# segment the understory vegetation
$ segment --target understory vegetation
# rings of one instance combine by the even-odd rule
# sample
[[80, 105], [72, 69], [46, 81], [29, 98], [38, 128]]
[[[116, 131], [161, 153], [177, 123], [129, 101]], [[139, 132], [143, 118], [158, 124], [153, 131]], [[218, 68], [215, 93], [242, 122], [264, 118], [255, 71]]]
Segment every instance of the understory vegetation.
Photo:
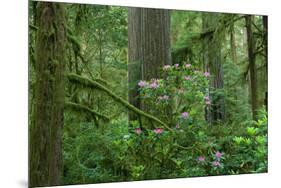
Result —
[[30, 130], [29, 157], [30, 165], [29, 170], [30, 187], [40, 186], [145, 180], [253, 173], [263, 173], [267, 172], [267, 47], [267, 16], [200, 12], [98, 5], [67, 4], [30, 1], [29, 32], [29, 124]]

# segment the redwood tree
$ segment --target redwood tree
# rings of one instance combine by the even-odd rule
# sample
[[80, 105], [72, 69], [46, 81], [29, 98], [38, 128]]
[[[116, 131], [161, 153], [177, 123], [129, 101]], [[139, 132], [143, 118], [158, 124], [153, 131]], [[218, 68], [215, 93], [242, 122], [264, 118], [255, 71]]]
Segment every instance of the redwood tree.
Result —
[[224, 98], [222, 93], [224, 85], [223, 74], [221, 48], [221, 42], [219, 34], [222, 34], [217, 32], [217, 27], [219, 24], [219, 14], [213, 13], [204, 13], [202, 18], [203, 30], [203, 55], [204, 67], [205, 71], [209, 71], [211, 75], [210, 82], [210, 95], [212, 106], [208, 109], [206, 114], [208, 122], [215, 122], [219, 120], [223, 120], [225, 115]]
[[60, 185], [61, 183], [60, 179], [62, 174], [62, 131], [64, 120], [64, 75], [65, 53], [65, 44], [66, 40], [65, 27], [65, 18], [63, 5], [58, 3], [43, 2], [39, 2], [37, 6], [37, 22], [38, 26], [36, 46], [36, 66], [35, 70], [36, 78], [33, 114], [33, 117], [30, 128], [29, 147], [29, 187], [42, 186], [47, 186]]
[[[266, 80], [269, 80], [267, 79], [268, 75], [268, 43], [267, 45], [268, 41], [268, 18], [267, 16], [263, 16], [263, 20], [264, 36], [264, 40], [265, 48], [264, 46], [265, 54], [266, 70]], [[268, 110], [268, 93], [267, 91], [265, 92], [264, 105], [266, 106], [266, 110]]]
[[258, 98], [257, 91], [258, 91], [257, 86], [257, 76], [255, 60], [256, 59], [255, 52], [255, 43], [252, 26], [253, 16], [249, 15], [248, 14], [245, 18], [247, 34], [248, 55], [249, 66], [250, 76], [251, 96], [252, 111], [253, 119], [256, 119], [258, 103], [256, 102], [258, 101], [257, 96]]
[[[171, 64], [170, 37], [170, 15], [169, 10], [158, 9], [140, 8], [129, 8], [128, 19], [128, 50], [129, 62], [128, 66], [129, 98], [130, 103], [139, 108], [145, 109], [145, 107], [141, 105], [138, 95], [137, 85], [138, 81], [143, 79], [148, 80], [152, 78], [160, 78], [160, 70], [164, 65]], [[134, 115], [130, 113], [128, 118], [132, 120], [138, 119]]]

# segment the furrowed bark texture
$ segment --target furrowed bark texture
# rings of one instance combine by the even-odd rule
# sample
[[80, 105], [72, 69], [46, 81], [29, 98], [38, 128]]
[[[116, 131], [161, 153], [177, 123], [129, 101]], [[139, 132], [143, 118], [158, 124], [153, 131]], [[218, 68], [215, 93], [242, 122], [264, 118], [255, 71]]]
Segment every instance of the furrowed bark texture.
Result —
[[38, 25], [36, 48], [36, 78], [34, 104], [34, 118], [30, 128], [29, 147], [29, 187], [42, 186], [49, 186], [60, 185], [63, 165], [62, 164], [62, 130], [64, 121], [63, 117], [64, 107], [64, 78], [65, 50], [65, 43], [66, 39], [65, 30], [65, 25], [64, 9], [62, 5], [58, 3], [39, 2], [37, 7]]
[[[263, 20], [264, 34], [265, 51], [266, 67], [266, 81], [268, 81], [268, 16], [263, 16]], [[266, 108], [267, 111], [268, 109], [268, 93], [266, 90], [264, 98], [264, 104]]]
[[210, 109], [207, 109], [206, 116], [207, 121], [211, 123], [219, 120], [223, 120], [225, 118], [225, 114], [224, 99], [223, 95], [217, 93], [213, 94], [215, 92], [221, 91], [224, 87], [223, 74], [222, 62], [221, 47], [221, 43], [217, 35], [216, 31], [216, 27], [219, 23], [219, 15], [211, 13], [209, 14], [203, 14], [203, 32], [211, 30], [215, 32], [205, 36], [203, 40], [203, 58], [204, 62], [205, 70], [210, 72], [211, 76], [210, 81], [210, 96], [212, 105]]
[[252, 111], [253, 119], [256, 120], [257, 116], [257, 106], [258, 108], [257, 100], [258, 102], [257, 95], [257, 75], [255, 61], [255, 43], [253, 34], [252, 23], [252, 15], [251, 17], [250, 15], [245, 17], [246, 26], [247, 34], [248, 53], [248, 57], [250, 73], [251, 94]]
[[[141, 39], [141, 8], [128, 8], [128, 88], [128, 93], [129, 103], [138, 108], [140, 108], [140, 100], [138, 96], [139, 94], [137, 85], [138, 81], [142, 79], [141, 68], [141, 62], [143, 62], [142, 56]], [[129, 111], [129, 119], [130, 121], [138, 119], [138, 118], [137, 114], [133, 113], [134, 112]]]
[[[170, 14], [168, 10], [151, 9], [143, 8], [129, 8], [128, 21], [128, 44], [129, 46], [128, 51], [129, 57], [128, 71], [129, 93], [129, 102], [138, 108], [141, 108], [145, 110], [145, 106], [140, 103], [138, 88], [137, 84], [139, 80], [149, 80], [152, 78], [159, 78], [161, 69], [164, 65], [171, 64], [170, 37]], [[136, 120], [137, 116], [129, 112], [129, 120]]]

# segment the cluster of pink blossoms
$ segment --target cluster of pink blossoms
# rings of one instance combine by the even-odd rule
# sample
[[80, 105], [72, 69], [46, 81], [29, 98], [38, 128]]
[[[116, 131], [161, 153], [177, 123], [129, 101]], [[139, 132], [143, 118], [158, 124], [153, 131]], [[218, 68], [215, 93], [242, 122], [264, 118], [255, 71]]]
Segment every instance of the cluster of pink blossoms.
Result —
[[141, 80], [140, 82], [139, 80], [138, 86], [141, 87], [145, 87], [149, 84], [145, 81]]
[[216, 152], [215, 154], [216, 160], [212, 162], [212, 165], [215, 167], [220, 167], [221, 165], [220, 161], [222, 157], [223, 154], [221, 152], [217, 151]]
[[136, 134], [139, 135], [143, 132], [142, 131], [141, 128], [136, 128], [135, 131]]
[[200, 156], [196, 159], [201, 163], [205, 162], [205, 157], [204, 156]]
[[214, 167], [217, 167], [221, 166], [220, 162], [218, 161], [213, 161], [212, 164]]
[[152, 89], [158, 88], [159, 86], [159, 80], [155, 79], [151, 79], [151, 82], [150, 83], [143, 80], [142, 80], [138, 82], [138, 86], [142, 88], [147, 87], [151, 88]]
[[210, 105], [211, 104], [209, 96], [205, 96], [204, 98], [205, 102], [206, 105]]
[[[164, 71], [170, 70], [172, 67], [171, 65], [164, 65], [163, 68]], [[184, 67], [186, 68], [190, 68], [191, 66], [191, 64], [185, 64]], [[176, 68], [179, 68], [181, 66], [178, 64], [174, 64], [175, 69]]]
[[[155, 134], [160, 134], [165, 130], [162, 128], [156, 128], [153, 130]], [[137, 135], [140, 135], [142, 133], [142, 129], [140, 128], [135, 128], [135, 130], [134, 130]]]
[[[220, 161], [222, 157], [223, 154], [221, 152], [217, 151], [215, 153], [216, 160], [211, 163], [213, 167], [220, 167], [221, 165]], [[205, 156], [199, 156], [198, 158], [197, 156], [197, 161], [200, 163], [205, 163], [206, 161]]]
[[186, 69], [187, 68], [190, 68], [191, 66], [191, 64], [185, 64]]
[[192, 78], [189, 76], [185, 76], [184, 79], [186, 80], [190, 80]]
[[218, 151], [216, 151], [215, 156], [217, 160], [220, 160], [222, 156], [222, 153]]
[[205, 73], [204, 71], [204, 76], [207, 77], [211, 76], [210, 75], [210, 73], [206, 71]]
[[164, 96], [159, 96], [158, 99], [161, 100], [168, 100], [169, 98], [169, 96], [167, 95], [162, 95]]
[[159, 87], [159, 80], [157, 79], [151, 79], [151, 82], [149, 86], [151, 89], [155, 89]]
[[189, 117], [189, 113], [188, 112], [184, 112], [181, 114], [181, 118], [186, 119]]
[[164, 65], [163, 68], [164, 71], [168, 70], [172, 67], [169, 65]]
[[160, 134], [165, 130], [162, 128], [155, 128], [154, 131], [155, 132], [153, 133]]

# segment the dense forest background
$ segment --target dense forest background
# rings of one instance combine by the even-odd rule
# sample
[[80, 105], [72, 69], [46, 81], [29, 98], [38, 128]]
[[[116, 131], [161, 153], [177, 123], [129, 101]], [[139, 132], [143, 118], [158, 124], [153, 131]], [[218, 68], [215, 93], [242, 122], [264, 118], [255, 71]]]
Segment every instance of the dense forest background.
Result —
[[186, 177], [267, 172], [267, 16], [215, 13], [94, 5], [66, 4], [30, 1], [29, 9], [29, 187], [69, 184], [79, 184]]

